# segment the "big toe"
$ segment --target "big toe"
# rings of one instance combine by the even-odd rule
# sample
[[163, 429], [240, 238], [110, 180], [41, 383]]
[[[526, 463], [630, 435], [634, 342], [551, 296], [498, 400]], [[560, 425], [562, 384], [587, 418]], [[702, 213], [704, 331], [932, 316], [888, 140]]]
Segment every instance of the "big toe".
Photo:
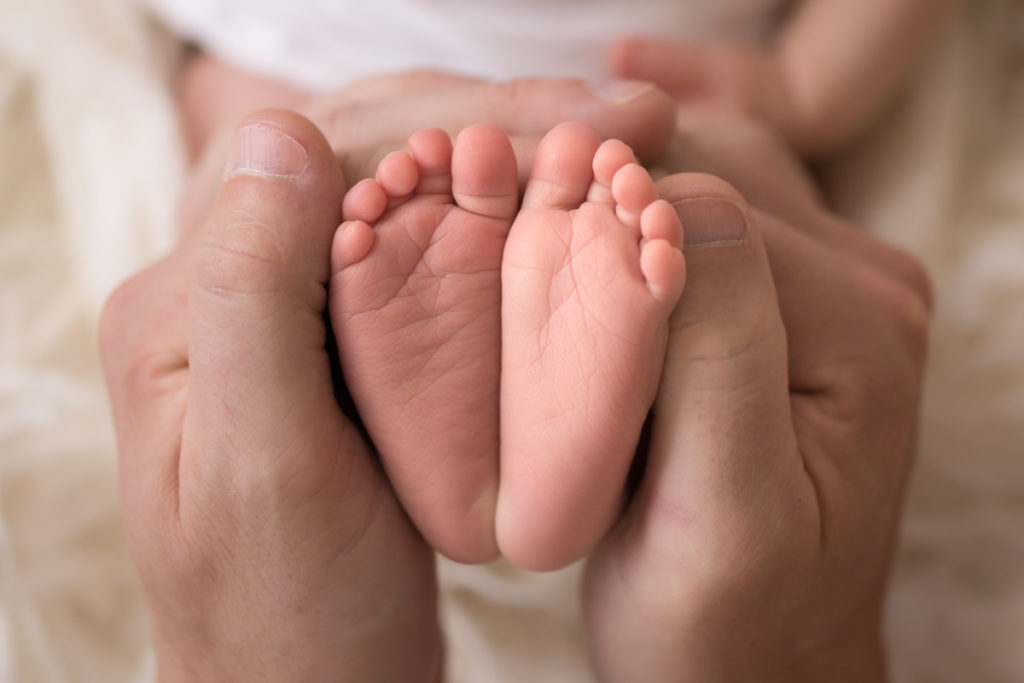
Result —
[[511, 221], [518, 209], [518, 174], [516, 157], [508, 136], [498, 128], [486, 125], [475, 125], [463, 130], [456, 139], [452, 159], [452, 192], [457, 204], [462, 208], [478, 215]]
[[586, 200], [593, 178], [593, 162], [601, 141], [595, 130], [586, 124], [575, 122], [566, 122], [555, 127], [542, 140], [535, 154], [534, 163], [525, 191], [523, 202], [523, 209], [552, 209], [569, 210], [577, 208]]

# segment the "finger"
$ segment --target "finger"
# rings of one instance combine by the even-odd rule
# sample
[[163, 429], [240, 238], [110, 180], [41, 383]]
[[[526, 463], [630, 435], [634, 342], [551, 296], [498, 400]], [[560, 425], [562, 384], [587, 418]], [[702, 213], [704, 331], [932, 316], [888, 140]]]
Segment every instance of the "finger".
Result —
[[[678, 519], [678, 515], [730, 529], [729, 539], [745, 539], [751, 518], [760, 521], [779, 513], [777, 493], [790, 493], [803, 479], [803, 469], [792, 431], [788, 388], [786, 335], [759, 227], [745, 201], [735, 190], [717, 178], [693, 174], [672, 176], [659, 182], [659, 192], [675, 207], [683, 226], [688, 283], [670, 322], [670, 336], [661, 386], [655, 405], [649, 462], [636, 509], [647, 519]], [[720, 551], [733, 562], [738, 548], [722, 546]], [[805, 490], [804, 501], [814, 498]]]
[[724, 114], [691, 112], [679, 119], [680, 135], [673, 144], [671, 158], [663, 159], [670, 167], [696, 169], [722, 177], [736, 187], [752, 205], [777, 217], [827, 246], [835, 253], [849, 256], [851, 262], [866, 264], [897, 280], [917, 293], [930, 307], [931, 289], [927, 273], [916, 260], [900, 250], [831, 214], [803, 164], [777, 137], [762, 126], [744, 119]]
[[[711, 203], [705, 198], [713, 188], [675, 176], [659, 184], [663, 195], [678, 208], [684, 227], [689, 283], [675, 315], [654, 427], [645, 499], [674, 507], [674, 514], [722, 518], [759, 528], [767, 523], [791, 525], [783, 516], [804, 510], [815, 500], [814, 481], [838, 471], [861, 485], [886, 473], [873, 489], [880, 501], [893, 500], [892, 487], [902, 487], [907, 464], [900, 454], [910, 452], [928, 313], [915, 293], [872, 267], [856, 266], [818, 241], [765, 214], [745, 213], [747, 235], [741, 243], [722, 239], [729, 205]], [[857, 459], [837, 458], [837, 449], [819, 450], [813, 442], [795, 446], [791, 410], [801, 410], [802, 424], [829, 425], [830, 443], [846, 445], [842, 452], [858, 453]], [[779, 506], [779, 493], [801, 502], [798, 506]], [[864, 425], [892, 425], [892, 429], [863, 430]], [[737, 194], [729, 198], [732, 207], [744, 207]], [[894, 459], [890, 467], [878, 460]]]
[[823, 209], [811, 207], [805, 220], [798, 224], [808, 226], [806, 233], [828, 247], [834, 254], [842, 254], [852, 263], [857, 263], [874, 269], [884, 276], [903, 286], [930, 312], [933, 306], [933, 293], [929, 274], [920, 261], [901, 249]]
[[[924, 354], [929, 310], [928, 301], [913, 282], [905, 282], [896, 266], [879, 265], [879, 254], [891, 254], [895, 261], [900, 253], [847, 226], [820, 223], [828, 218], [818, 217], [819, 224], [809, 231], [798, 230], [768, 212], [753, 210], [763, 240], [787, 337], [790, 381], [794, 389], [810, 393], [823, 390], [835, 382], [837, 368], [854, 367], [857, 375], [895, 376], [904, 372], [921, 373], [920, 360]], [[676, 206], [694, 205], [721, 180], [706, 177], [700, 182], [689, 177], [686, 183], [676, 177], [659, 183], [661, 195]], [[696, 235], [694, 221], [684, 221], [685, 242], [689, 251], [695, 248], [694, 243], [705, 239]], [[896, 350], [890, 354], [878, 356], [878, 349]], [[865, 349], [874, 349], [875, 353], [865, 356]], [[688, 253], [688, 263], [696, 260]]]
[[[342, 421], [333, 397], [325, 338], [324, 316], [331, 240], [340, 221], [344, 182], [328, 144], [310, 122], [292, 113], [268, 111], [249, 116], [235, 132], [223, 185], [198, 244], [189, 313], [191, 387], [185, 429], [201, 435], [208, 452], [189, 464], [200, 475], [235, 484], [258, 478], [296, 477], [306, 454], [329, 449], [309, 447], [315, 439], [341, 445], [356, 438], [352, 427]], [[295, 461], [274, 455], [293, 452]]]
[[[855, 459], [829, 463], [828, 467], [853, 475], [860, 481], [884, 471], [883, 480], [901, 488], [903, 480], [899, 473], [910, 463], [899, 455], [911, 452], [926, 347], [929, 311], [926, 301], [910, 287], [873, 266], [857, 263], [769, 215], [759, 215], [789, 342], [789, 374], [795, 409], [814, 412], [819, 419], [830, 421], [834, 429], [847, 429], [835, 440], [851, 446], [850, 450], [863, 455]], [[804, 449], [805, 460], [822, 465], [835, 458], [810, 446]], [[863, 425], [894, 425], [895, 431], [862, 429]], [[855, 423], [843, 418], [852, 415], [861, 416]], [[885, 489], [880, 481], [876, 493]]]
[[127, 510], [148, 510], [158, 516], [175, 508], [178, 454], [188, 379], [187, 335], [187, 303], [190, 264], [186, 255], [180, 250], [122, 284], [109, 298], [102, 313], [99, 329], [100, 349], [117, 437], [123, 499]]
[[493, 124], [510, 135], [542, 135], [559, 123], [572, 119], [589, 124], [604, 138], [618, 138], [631, 145], [640, 159], [651, 159], [662, 151], [674, 128], [674, 105], [667, 95], [648, 83], [620, 81], [589, 85], [575, 80], [524, 80], [501, 83], [468, 83], [404, 94], [376, 102], [342, 107], [317, 120], [342, 162], [347, 178], [354, 180], [374, 166], [364, 158], [382, 146], [405, 140], [413, 131], [426, 127], [440, 127], [454, 135], [464, 128], [477, 123]]
[[[334, 94], [309, 99], [307, 104], [301, 111], [322, 130], [331, 130], [339, 112], [347, 110], [351, 115], [365, 107], [371, 107], [399, 96], [409, 98], [421, 93], [450, 87], [480, 83], [479, 79], [434, 71], [418, 70], [361, 79]], [[231, 138], [231, 130], [222, 129], [215, 135], [210, 135], [208, 143], [190, 175], [188, 191], [184, 195], [186, 200], [181, 212], [180, 225], [185, 235], [201, 227], [219, 190], [221, 175]], [[408, 137], [418, 126], [393, 140], [382, 131], [372, 131], [367, 145], [367, 139], [348, 139], [343, 155], [351, 160], [344, 163], [344, 175], [354, 184], [360, 180], [372, 177], [379, 163], [387, 153], [403, 148]], [[338, 142], [339, 156], [342, 147]]]
[[613, 44], [609, 57], [611, 72], [620, 77], [651, 82], [677, 96], [702, 90], [705, 85], [706, 74], [704, 50], [698, 45], [660, 39], [639, 37], [628, 37]]
[[381, 101], [399, 95], [404, 95], [457, 85], [463, 85], [482, 82], [479, 78], [427, 70], [414, 70], [400, 73], [370, 76], [349, 84], [341, 91], [318, 99], [306, 113], [315, 124], [319, 122], [322, 116], [326, 116], [342, 107], [358, 104], [367, 104]]

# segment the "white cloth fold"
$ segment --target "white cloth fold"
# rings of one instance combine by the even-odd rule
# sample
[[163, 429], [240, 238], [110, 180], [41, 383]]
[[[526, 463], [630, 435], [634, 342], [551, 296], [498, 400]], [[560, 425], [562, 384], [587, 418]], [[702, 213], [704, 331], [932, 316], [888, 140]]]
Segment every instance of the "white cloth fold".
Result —
[[672, 38], [725, 37], [756, 39], [766, 34], [782, 0], [717, 0], [713, 2], [669, 0], [359, 0], [306, 0], [299, 5], [290, 0], [146, 0], [171, 27], [224, 59], [245, 68], [322, 93], [368, 75], [420, 69], [436, 69], [494, 79], [522, 76], [606, 78], [606, 48], [611, 39], [628, 34], [642, 34]]

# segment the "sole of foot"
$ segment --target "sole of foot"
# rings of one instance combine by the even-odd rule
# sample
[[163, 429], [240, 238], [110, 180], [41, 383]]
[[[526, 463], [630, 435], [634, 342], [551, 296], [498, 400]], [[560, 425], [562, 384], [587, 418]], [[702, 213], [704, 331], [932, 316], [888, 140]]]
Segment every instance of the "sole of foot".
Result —
[[435, 129], [420, 131], [409, 139], [409, 151], [394, 152], [381, 161], [375, 178], [356, 184], [345, 197], [343, 222], [333, 241], [330, 310], [346, 382], [399, 498], [422, 533], [437, 550], [460, 562], [481, 562], [495, 557], [494, 518], [497, 494], [500, 349], [501, 260], [507, 235], [518, 208], [517, 164], [508, 136], [494, 127], [474, 126], [461, 132], [453, 145], [445, 131]]
[[565, 123], [552, 130], [539, 145], [520, 211], [506, 243], [502, 269], [501, 477], [496, 524], [499, 548], [515, 565], [532, 570], [554, 570], [584, 556], [610, 527], [621, 509], [625, 482], [644, 422], [655, 397], [664, 361], [669, 319], [686, 283], [681, 224], [672, 206], [657, 197], [653, 182], [626, 145], [616, 140], [601, 143], [595, 131], [580, 123]]

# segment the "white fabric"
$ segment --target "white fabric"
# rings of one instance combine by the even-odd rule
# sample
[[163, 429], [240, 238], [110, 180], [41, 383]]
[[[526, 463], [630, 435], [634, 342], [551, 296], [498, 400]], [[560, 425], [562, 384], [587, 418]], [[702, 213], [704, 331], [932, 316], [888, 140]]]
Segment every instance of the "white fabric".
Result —
[[149, 641], [140, 587], [120, 536], [113, 431], [97, 360], [95, 321], [99, 306], [114, 285], [169, 246], [184, 166], [167, 79], [177, 47], [123, 0], [5, 0], [0, 3], [0, 639], [0, 683], [125, 683], [135, 676]]
[[209, 51], [239, 66], [317, 91], [325, 91], [370, 74], [430, 68], [496, 79], [518, 76], [562, 76], [598, 79], [604, 77], [608, 41], [630, 33], [679, 38], [709, 36], [757, 39], [769, 28], [782, 0], [386, 0], [146, 0], [179, 34], [192, 39]]
[[[94, 343], [97, 304], [117, 279], [155, 258], [167, 246], [183, 165], [167, 78], [175, 58], [130, 0], [4, 0], [0, 10], [0, 683], [126, 683], [151, 677], [143, 601], [119, 532], [113, 438]], [[943, 43], [927, 75], [859, 150], [831, 171], [831, 186], [841, 208], [872, 229], [920, 254], [934, 272], [938, 299], [921, 445], [888, 612], [888, 636], [895, 683], [1003, 683], [1024, 681], [1024, 356], [1024, 92], [1024, 1], [977, 0], [964, 4], [965, 21]], [[472, 568], [442, 564], [445, 623], [450, 627], [450, 683], [587, 682], [580, 636], [577, 569], [537, 577], [499, 566]]]

